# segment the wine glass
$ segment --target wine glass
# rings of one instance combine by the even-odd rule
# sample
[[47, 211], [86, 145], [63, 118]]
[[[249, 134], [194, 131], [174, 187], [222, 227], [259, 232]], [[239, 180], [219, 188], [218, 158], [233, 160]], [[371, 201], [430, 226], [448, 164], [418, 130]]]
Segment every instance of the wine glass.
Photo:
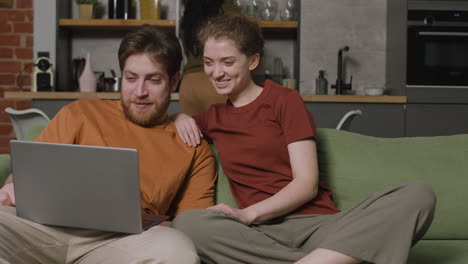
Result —
[[277, 4], [276, 0], [266, 0], [262, 3], [264, 4], [258, 9], [259, 13], [259, 17], [263, 20], [273, 21], [275, 18], [277, 13], [278, 7], [278, 2]]
[[285, 8], [280, 11], [280, 19], [283, 21], [291, 21], [296, 19], [296, 7], [294, 1], [295, 0], [288, 0], [286, 3], [286, 4]]
[[251, 16], [256, 16], [260, 7], [260, 1], [258, 0], [250, 0], [244, 8], [243, 11], [246, 15]]
[[244, 14], [245, 10], [244, 11], [245, 7], [243, 3], [242, 4], [242, 0], [234, 0], [234, 4], [242, 14], [243, 12]]

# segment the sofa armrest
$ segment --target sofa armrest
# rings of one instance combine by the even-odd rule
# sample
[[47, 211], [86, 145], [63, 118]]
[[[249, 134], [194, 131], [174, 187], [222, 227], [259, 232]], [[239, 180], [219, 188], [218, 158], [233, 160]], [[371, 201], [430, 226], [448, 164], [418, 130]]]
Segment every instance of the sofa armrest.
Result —
[[4, 182], [11, 172], [10, 154], [0, 154], [0, 186], [4, 186], [3, 185]]

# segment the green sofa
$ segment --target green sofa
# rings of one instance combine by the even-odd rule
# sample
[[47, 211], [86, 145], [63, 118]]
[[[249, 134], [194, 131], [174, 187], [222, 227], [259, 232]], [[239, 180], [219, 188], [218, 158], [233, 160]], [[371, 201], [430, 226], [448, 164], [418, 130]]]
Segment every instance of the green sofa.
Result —
[[[437, 197], [436, 213], [431, 227], [422, 240], [412, 249], [408, 262], [410, 264], [468, 264], [468, 207], [465, 203], [468, 199], [468, 134], [436, 137], [377, 138], [339, 130], [318, 128], [317, 143], [320, 175], [334, 191], [334, 201], [340, 209], [346, 209], [373, 193], [391, 185], [402, 183], [411, 179], [419, 179], [432, 185]], [[219, 174], [217, 189], [217, 203], [225, 203], [235, 206], [225, 176], [221, 170]]]
[[[334, 199], [339, 209], [345, 209], [373, 193], [390, 185], [401, 183], [411, 179], [420, 179], [432, 185], [437, 196], [436, 214], [432, 225], [425, 237], [412, 249], [408, 264], [464, 264], [468, 263], [468, 207], [465, 203], [468, 199], [468, 135], [459, 135], [435, 137], [395, 138], [379, 138], [331, 129], [318, 129], [317, 139], [320, 175], [334, 191]], [[236, 206], [235, 202], [231, 195], [226, 177], [219, 164], [216, 203], [224, 203]], [[9, 155], [0, 155], [0, 182], [9, 174]]]
[[[3, 186], [3, 184], [6, 179], [10, 173], [11, 169], [11, 165], [10, 156], [9, 154], [0, 154], [0, 186]], [[29, 141], [33, 141], [42, 131], [45, 127], [44, 125], [38, 125], [31, 127], [25, 134], [23, 140]]]
[[4, 181], [5, 181], [9, 174], [11, 169], [10, 155], [6, 154], [0, 154], [0, 185], [3, 186]]

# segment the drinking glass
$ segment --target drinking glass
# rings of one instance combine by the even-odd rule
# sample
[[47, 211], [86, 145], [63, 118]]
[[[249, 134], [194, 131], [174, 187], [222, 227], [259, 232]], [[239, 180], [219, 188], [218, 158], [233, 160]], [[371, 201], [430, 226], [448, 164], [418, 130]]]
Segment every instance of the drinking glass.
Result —
[[278, 2], [277, 4], [276, 0], [266, 0], [262, 3], [264, 4], [258, 9], [259, 13], [259, 17], [263, 20], [273, 21], [275, 18], [277, 13], [278, 7]]
[[294, 1], [295, 0], [288, 0], [286, 3], [285, 8], [280, 11], [280, 19], [283, 21], [289, 21], [296, 20], [296, 7]]
[[259, 8], [260, 8], [260, 1], [258, 0], [250, 0], [245, 6], [243, 9], [243, 11], [246, 15], [251, 16], [257, 16]]

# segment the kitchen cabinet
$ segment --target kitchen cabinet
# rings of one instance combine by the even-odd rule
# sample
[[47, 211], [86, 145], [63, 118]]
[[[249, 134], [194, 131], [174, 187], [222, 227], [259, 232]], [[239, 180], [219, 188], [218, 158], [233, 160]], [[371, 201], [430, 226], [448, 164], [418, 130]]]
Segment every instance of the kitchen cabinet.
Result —
[[425, 103], [417, 104], [408, 103], [406, 109], [406, 136], [414, 137], [415, 136], [440, 136], [458, 134], [468, 134], [468, 104], [423, 104]]
[[[121, 40], [126, 33], [136, 27], [146, 23], [171, 31], [175, 31], [176, 1], [165, 1], [163, 8], [166, 19], [154, 20], [141, 20], [131, 19], [127, 20], [115, 19], [94, 19], [84, 20], [75, 18], [77, 14], [76, 5], [73, 0], [41, 0], [41, 4], [34, 7], [34, 57], [39, 52], [49, 52], [53, 66], [56, 91], [71, 91], [71, 81], [72, 71], [71, 62], [73, 58], [86, 56], [86, 52], [91, 52], [93, 71], [102, 72], [109, 76], [111, 68], [118, 70], [117, 51]], [[259, 72], [263, 72], [272, 67], [274, 56], [282, 59], [286, 78], [295, 78], [298, 72], [296, 64], [298, 49], [296, 49], [297, 31], [299, 26], [297, 21], [260, 21], [260, 25], [263, 30], [265, 38], [265, 55]], [[101, 0], [105, 7], [107, 2]]]
[[[391, 137], [403, 136], [404, 132], [404, 105], [406, 102], [406, 97], [402, 96], [360, 96], [342, 95], [338, 96], [330, 95], [301, 95], [304, 101], [308, 110], [312, 112], [316, 118], [318, 127], [322, 127], [335, 128], [343, 116], [350, 110], [362, 110], [363, 116], [355, 116], [344, 124], [343, 129], [355, 132], [374, 136]], [[52, 118], [61, 107], [78, 99], [89, 98], [97, 98], [111, 100], [115, 100], [120, 98], [120, 93], [95, 93], [63, 92], [59, 93], [55, 92], [5, 92], [5, 97], [12, 99], [23, 99], [28, 98], [33, 100], [33, 107], [39, 108], [45, 112]], [[171, 96], [171, 102], [168, 111], [170, 113], [174, 113], [179, 111], [179, 94], [173, 93]]]
[[353, 110], [361, 110], [362, 115], [355, 115], [349, 118], [341, 129], [370, 136], [383, 137], [403, 137], [405, 134], [405, 104], [401, 103], [389, 104], [383, 103], [336, 103], [306, 102], [307, 108], [315, 117], [317, 127], [330, 128], [335, 128], [346, 113]]

